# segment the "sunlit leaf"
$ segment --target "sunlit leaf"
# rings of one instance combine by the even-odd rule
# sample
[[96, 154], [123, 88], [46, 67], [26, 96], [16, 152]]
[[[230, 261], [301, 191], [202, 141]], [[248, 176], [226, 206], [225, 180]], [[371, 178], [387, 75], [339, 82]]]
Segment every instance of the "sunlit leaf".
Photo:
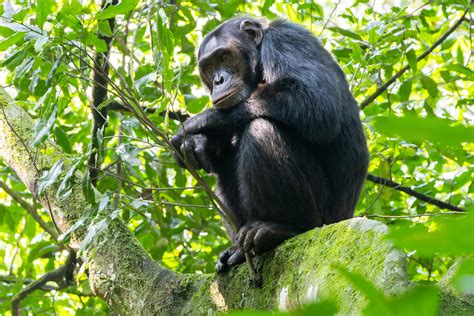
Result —
[[409, 316], [434, 315], [438, 314], [438, 307], [439, 297], [438, 290], [434, 287], [417, 287], [397, 296], [389, 297], [384, 296], [376, 287], [360, 275], [349, 271], [345, 268], [338, 266], [337, 269], [342, 274], [361, 292], [365, 295], [368, 301], [367, 305], [363, 310], [363, 315], [372, 316], [386, 315], [391, 316], [405, 315]]
[[57, 181], [62, 171], [64, 163], [64, 159], [62, 158], [61, 158], [53, 165], [51, 169], [43, 174], [38, 181], [39, 181], [38, 188], [38, 194], [41, 195], [44, 193], [45, 189]]
[[138, 0], [129, 0], [125, 1], [121, 0], [118, 4], [114, 5], [110, 3], [105, 9], [96, 14], [95, 18], [99, 20], [112, 18], [120, 14], [125, 14], [131, 11], [135, 8], [138, 3]]
[[391, 137], [399, 137], [402, 139], [418, 143], [429, 141], [436, 144], [447, 145], [459, 145], [463, 143], [472, 141], [474, 133], [474, 127], [468, 127], [457, 124], [452, 121], [444, 119], [430, 117], [426, 118], [411, 116], [405, 117], [382, 117], [374, 118], [372, 123], [378, 132]]
[[56, 119], [56, 116], [58, 109], [56, 105], [46, 122], [44, 118], [42, 118], [37, 121], [35, 125], [35, 137], [31, 143], [32, 146], [36, 146], [40, 145], [43, 141], [47, 139], [54, 124]]
[[0, 41], [0, 51], [4, 51], [12, 46], [24, 37], [25, 33], [21, 32], [16, 32], [18, 33], [15, 33], [9, 37]]
[[413, 49], [410, 49], [406, 54], [406, 58], [407, 56], [408, 63], [413, 72], [416, 72], [417, 70], [417, 62], [416, 55]]
[[82, 183], [82, 190], [83, 194], [86, 199], [90, 204], [94, 204], [95, 202], [95, 192], [92, 185], [90, 177], [90, 172], [88, 171], [86, 171]]
[[356, 33], [352, 31], [338, 27], [328, 27], [328, 29], [334, 32], [339, 33], [345, 36], [358, 40], [362, 40], [362, 38]]
[[412, 81], [410, 80], [405, 80], [400, 87], [399, 92], [399, 97], [401, 102], [408, 101], [412, 90]]
[[54, 129], [54, 133], [55, 139], [57, 144], [61, 146], [65, 153], [71, 154], [72, 152], [72, 148], [69, 142], [69, 139], [67, 135], [61, 127], [57, 127]]
[[187, 103], [187, 108], [188, 112], [193, 113], [193, 114], [201, 112], [208, 103], [209, 102], [209, 98], [207, 96], [203, 96], [201, 97], [192, 99], [191, 101]]
[[101, 20], [98, 23], [98, 28], [99, 34], [103, 35], [101, 36], [111, 37], [113, 33], [111, 28], [110, 25], [109, 21], [105, 21]]
[[432, 255], [438, 253], [445, 255], [460, 255], [474, 253], [474, 213], [470, 212], [466, 215], [460, 215], [456, 218], [440, 218], [434, 219], [431, 225], [427, 226], [422, 224], [418, 224], [413, 227], [410, 225], [398, 225], [392, 228], [389, 237], [397, 246], [411, 250], [416, 250], [418, 254], [427, 255]]
[[422, 76], [421, 81], [423, 86], [428, 92], [431, 97], [436, 97], [438, 94], [438, 90], [436, 82], [434, 80], [427, 76]]
[[36, 14], [37, 12], [37, 22], [39, 27], [42, 28], [44, 24], [47, 20], [49, 14], [53, 12], [55, 5], [55, 1], [51, 0], [38, 0]]
[[65, 193], [69, 190], [74, 183], [75, 178], [74, 174], [78, 167], [85, 161], [86, 157], [85, 156], [81, 158], [68, 170], [68, 171], [62, 180], [62, 181], [56, 193], [56, 197], [59, 201], [61, 199], [61, 195]]

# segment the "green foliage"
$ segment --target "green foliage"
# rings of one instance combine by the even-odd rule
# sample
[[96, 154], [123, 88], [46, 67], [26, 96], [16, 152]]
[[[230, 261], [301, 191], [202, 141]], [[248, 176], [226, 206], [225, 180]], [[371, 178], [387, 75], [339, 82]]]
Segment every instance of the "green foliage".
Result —
[[434, 315], [438, 314], [438, 303], [439, 297], [437, 289], [433, 286], [429, 287], [425, 287], [419, 286], [399, 296], [393, 297], [386, 297], [376, 288], [369, 282], [362, 277], [355, 273], [350, 272], [346, 269], [342, 267], [338, 267], [339, 272], [351, 281], [357, 289], [363, 293], [368, 298], [368, 303], [363, 312], [363, 314], [368, 316], [391, 315], [395, 316], [400, 315], [420, 316], [423, 315]]
[[455, 219], [447, 218], [439, 218], [432, 220], [429, 226], [418, 224], [412, 227], [408, 225], [400, 225], [393, 228], [388, 238], [393, 240], [397, 246], [411, 250], [415, 250], [418, 254], [426, 256], [432, 256], [437, 254], [457, 256], [470, 254], [474, 254], [474, 240], [473, 236], [474, 220], [474, 212], [468, 214]]
[[[54, 141], [66, 155], [53, 158], [56, 162], [52, 170], [40, 170], [39, 191], [43, 198], [51, 185], [60, 187], [59, 195], [66, 194], [72, 186], [80, 185], [91, 206], [86, 216], [106, 207], [125, 220], [137, 238], [154, 259], [169, 268], [182, 272], [212, 272], [217, 253], [230, 244], [209, 198], [189, 174], [177, 166], [161, 139], [131, 112], [109, 111], [108, 125], [98, 139], [104, 148], [98, 152], [104, 158], [97, 189], [107, 197], [96, 201], [85, 162], [89, 153], [92, 122], [90, 109], [94, 54], [108, 51], [102, 36], [113, 36], [108, 100], [100, 107], [116, 101], [146, 108], [147, 119], [167, 135], [172, 135], [180, 125], [171, 112], [198, 113], [210, 104], [196, 70], [195, 52], [204, 34], [228, 18], [244, 13], [271, 18], [286, 18], [302, 24], [316, 34], [341, 64], [356, 99], [361, 103], [406, 65], [409, 69], [361, 112], [371, 152], [370, 172], [410, 187], [421, 193], [465, 209], [472, 209], [474, 195], [472, 106], [474, 99], [471, 24], [464, 22], [422, 61], [417, 59], [457, 21], [468, 5], [468, 0], [380, 2], [361, 0], [335, 2], [279, 1], [139, 1], [123, 1], [102, 9], [96, 1], [69, 0], [58, 2], [43, 0], [28, 2], [12, 0], [1, 2], [0, 9], [0, 81], [36, 121], [33, 144], [37, 150], [43, 150], [45, 142]], [[394, 189], [366, 182], [355, 214], [378, 218], [391, 226], [391, 237], [396, 244], [408, 251], [410, 276], [415, 283], [431, 286], [442, 277], [456, 256], [473, 252], [473, 216], [447, 215], [439, 218], [432, 215], [445, 211]], [[0, 266], [0, 297], [10, 298], [23, 287], [22, 279], [34, 279], [64, 263], [66, 254], [25, 211], [17, 201], [0, 189]], [[439, 306], [433, 287], [418, 287], [400, 297], [388, 298], [350, 270], [340, 270], [367, 298], [366, 314], [435, 314]], [[76, 285], [62, 290], [31, 295], [21, 303], [25, 313], [87, 314], [108, 312], [105, 303], [91, 296], [83, 273], [78, 276]], [[0, 162], [0, 180], [36, 208], [42, 219], [50, 223], [50, 217], [7, 166]], [[459, 269], [454, 285], [462, 293], [472, 293], [472, 260]], [[332, 303], [320, 302], [301, 311], [301, 315], [334, 314], [337, 309]], [[108, 223], [98, 223], [88, 229], [89, 240]], [[0, 313], [9, 313], [9, 299], [0, 299]], [[62, 238], [67, 241], [72, 230], [85, 228], [80, 220]], [[71, 175], [76, 172], [84, 175], [82, 183], [73, 183]], [[3, 275], [13, 275], [15, 282], [3, 282]], [[207, 183], [214, 185], [213, 177], [202, 174]], [[107, 21], [116, 18], [113, 31]]]
[[458, 147], [465, 143], [470, 143], [474, 134], [474, 127], [467, 127], [453, 121], [432, 117], [422, 118], [414, 116], [398, 117], [390, 116], [392, 117], [378, 117], [374, 118], [372, 125], [376, 128], [378, 132], [389, 137], [397, 136], [402, 139], [418, 144], [428, 141], [434, 144], [442, 146]]

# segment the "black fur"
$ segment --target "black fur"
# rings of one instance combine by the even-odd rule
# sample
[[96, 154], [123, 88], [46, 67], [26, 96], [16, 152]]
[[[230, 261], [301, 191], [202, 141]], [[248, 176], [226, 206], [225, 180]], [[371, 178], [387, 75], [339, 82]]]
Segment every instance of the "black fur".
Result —
[[[183, 128], [172, 139], [173, 143], [184, 152], [195, 167], [211, 170], [217, 175], [219, 195], [236, 216], [240, 230], [235, 237], [236, 246], [220, 256], [217, 269], [221, 270], [243, 261], [242, 248], [257, 254], [272, 248], [287, 238], [318, 226], [332, 223], [352, 217], [367, 171], [369, 156], [356, 102], [351, 94], [343, 72], [331, 56], [311, 33], [297, 24], [279, 20], [271, 22], [245, 17], [239, 17], [224, 23], [206, 37], [201, 46], [200, 53], [204, 50], [210, 41], [231, 40], [244, 55], [253, 79], [258, 78], [258, 84], [249, 98], [227, 110], [209, 109], [185, 122]], [[259, 45], [253, 45], [239, 27], [244, 21], [249, 21], [262, 28], [263, 36]]]

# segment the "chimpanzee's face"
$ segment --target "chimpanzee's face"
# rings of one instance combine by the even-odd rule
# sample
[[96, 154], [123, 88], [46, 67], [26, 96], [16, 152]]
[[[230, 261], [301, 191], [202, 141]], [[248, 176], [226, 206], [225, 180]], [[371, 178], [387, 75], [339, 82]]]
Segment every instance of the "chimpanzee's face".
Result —
[[202, 81], [210, 93], [213, 104], [216, 108], [227, 109], [248, 98], [255, 89], [260, 80], [261, 76], [259, 66], [259, 52], [258, 48], [263, 36], [263, 31], [259, 22], [256, 20], [245, 18], [231, 20], [223, 24], [206, 36], [199, 49], [198, 56], [198, 60], [199, 70]]

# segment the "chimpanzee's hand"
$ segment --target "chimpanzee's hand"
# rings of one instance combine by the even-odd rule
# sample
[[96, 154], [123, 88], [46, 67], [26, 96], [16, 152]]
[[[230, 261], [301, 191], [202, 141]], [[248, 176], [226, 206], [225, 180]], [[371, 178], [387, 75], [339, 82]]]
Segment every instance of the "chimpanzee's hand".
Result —
[[186, 135], [191, 134], [200, 134], [206, 132], [220, 131], [228, 127], [231, 118], [230, 111], [226, 110], [213, 109], [208, 109], [199, 114], [192, 117], [186, 120], [183, 124], [178, 133], [182, 132], [181, 133]]
[[178, 131], [177, 135], [184, 139], [184, 135], [197, 134], [217, 133], [220, 134], [231, 134], [240, 130], [243, 130], [251, 120], [252, 116], [249, 111], [249, 107], [246, 102], [241, 102], [233, 107], [225, 110], [212, 108], [208, 109], [201, 113], [186, 120]]
[[[208, 173], [209, 173], [211, 169], [211, 165], [209, 157], [206, 151], [207, 149], [207, 137], [202, 134], [190, 134], [183, 137], [183, 135], [178, 133], [170, 139], [173, 145], [181, 154], [183, 159], [190, 164], [191, 167], [196, 170], [203, 169]], [[185, 167], [184, 163], [178, 155], [174, 154], [174, 157], [180, 167]]]
[[224, 123], [225, 118], [227, 115], [221, 111], [216, 109], [210, 109], [201, 113], [186, 120], [175, 135], [170, 139], [174, 147], [182, 152], [186, 148], [181, 148], [186, 140], [192, 144], [192, 135], [198, 134], [202, 134], [207, 131], [218, 131], [219, 128], [224, 129], [225, 124]]

